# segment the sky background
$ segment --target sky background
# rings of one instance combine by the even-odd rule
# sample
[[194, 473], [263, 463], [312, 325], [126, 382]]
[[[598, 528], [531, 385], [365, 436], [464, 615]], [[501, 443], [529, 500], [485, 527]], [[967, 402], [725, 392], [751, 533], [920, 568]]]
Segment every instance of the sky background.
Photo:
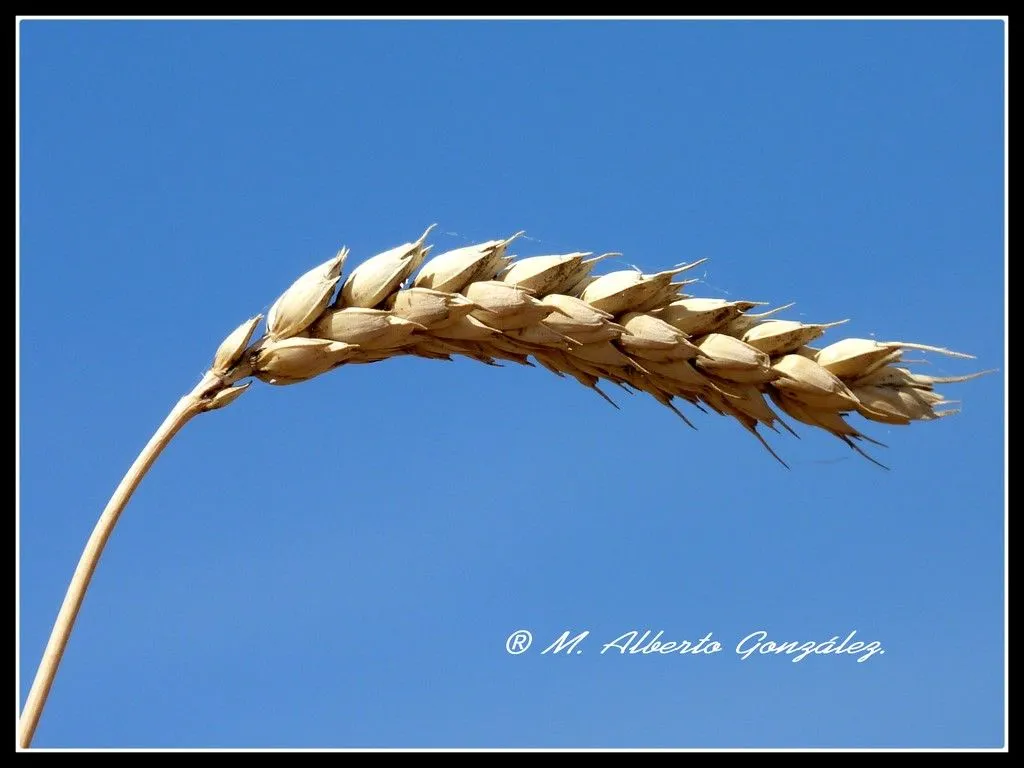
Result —
[[[957, 417], [903, 428], [853, 421], [890, 447], [873, 452], [893, 469], [883, 472], [825, 433], [770, 436], [787, 472], [733, 421], [692, 411], [697, 433], [648, 398], [614, 392], [622, 410], [542, 370], [408, 359], [346, 368], [296, 387], [255, 386], [237, 404], [189, 423], [140, 486], [103, 556], [36, 735], [38, 747], [998, 747], [1003, 743], [1004, 375], [943, 389], [964, 404]], [[934, 343], [977, 354], [976, 362], [933, 357], [925, 372], [956, 375], [1004, 364], [1004, 31], [1002, 22], [26, 22], [20, 24], [20, 707], [78, 556], [111, 490], [175, 400], [197, 382], [225, 334], [270, 303], [299, 274], [349, 245], [351, 265], [439, 224], [434, 252], [527, 230], [516, 254], [622, 251], [609, 268], [655, 270], [706, 256], [695, 295], [796, 304], [784, 317], [814, 322], [853, 318], [840, 335]], [[823, 641], [852, 632], [884, 644], [884, 657], [738, 657], [736, 642], [761, 628], [775, 640]], [[646, 627], [691, 642], [711, 632], [724, 650], [708, 657], [600, 655], [601, 644]], [[563, 631], [591, 631], [580, 656], [539, 655]], [[505, 653], [506, 637], [528, 628], [536, 645], [522, 656]]]

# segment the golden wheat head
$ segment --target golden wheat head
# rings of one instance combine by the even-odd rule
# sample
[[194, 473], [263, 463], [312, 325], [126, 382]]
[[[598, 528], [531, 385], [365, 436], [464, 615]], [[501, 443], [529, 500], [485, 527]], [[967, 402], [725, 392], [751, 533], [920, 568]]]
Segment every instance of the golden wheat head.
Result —
[[759, 302], [693, 297], [681, 291], [696, 281], [679, 278], [703, 260], [648, 275], [632, 268], [595, 275], [592, 269], [609, 254], [573, 253], [516, 258], [507, 251], [520, 234], [452, 250], [430, 257], [429, 228], [417, 239], [368, 258], [341, 281], [348, 248], [301, 276], [280, 296], [267, 313], [265, 334], [250, 344], [260, 316], [245, 322], [218, 347], [212, 371], [226, 386], [211, 397], [207, 410], [225, 406], [245, 390], [232, 384], [249, 375], [276, 386], [302, 382], [345, 364], [376, 362], [402, 355], [448, 360], [458, 354], [493, 366], [504, 360], [532, 366], [531, 358], [558, 376], [569, 376], [612, 402], [599, 387], [601, 380], [648, 394], [690, 423], [674, 403], [678, 400], [734, 418], [778, 459], [758, 430], [760, 425], [777, 432], [777, 424], [792, 432], [781, 416], [827, 431], [874, 462], [854, 441], [872, 441], [846, 420], [852, 412], [886, 425], [936, 419], [956, 412], [933, 385], [969, 380], [982, 373], [938, 378], [915, 373], [901, 364], [908, 349], [964, 358], [971, 356], [924, 344], [851, 338], [813, 347], [828, 329], [846, 322], [805, 323], [773, 316], [791, 305], [753, 313]]

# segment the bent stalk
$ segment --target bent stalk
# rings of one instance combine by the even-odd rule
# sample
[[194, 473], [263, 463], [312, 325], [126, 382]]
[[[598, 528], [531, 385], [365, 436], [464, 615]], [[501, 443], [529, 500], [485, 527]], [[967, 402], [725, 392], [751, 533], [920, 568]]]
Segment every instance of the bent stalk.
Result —
[[170, 441], [186, 423], [196, 415], [208, 409], [213, 396], [224, 387], [223, 381], [209, 372], [190, 393], [180, 399], [137, 457], [117, 487], [98, 520], [86, 544], [70, 583], [50, 636], [23, 711], [20, 725], [19, 744], [23, 749], [30, 746], [49, 693], [89, 585], [105, 546], [122, 512], [141, 480]]

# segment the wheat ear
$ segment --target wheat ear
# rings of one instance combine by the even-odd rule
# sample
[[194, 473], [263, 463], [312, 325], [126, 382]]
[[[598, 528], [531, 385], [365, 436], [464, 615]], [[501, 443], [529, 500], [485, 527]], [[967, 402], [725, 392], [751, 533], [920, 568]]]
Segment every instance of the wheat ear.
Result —
[[251, 341], [262, 317], [251, 318], [231, 333], [217, 349], [210, 372], [172, 410], [119, 484], [90, 537], [73, 576], [22, 713], [19, 744], [29, 747], [84, 596], [105, 544], [130, 496], [167, 443], [194, 415], [229, 405], [250, 385], [237, 383], [250, 376], [278, 386], [305, 381], [345, 364], [376, 362], [401, 355], [450, 360], [456, 354], [494, 365], [505, 360], [530, 365], [531, 358], [559, 376], [569, 376], [614, 404], [598, 385], [603, 381], [649, 394], [690, 423], [674, 402], [679, 400], [735, 418], [783, 465], [758, 430], [759, 425], [777, 432], [777, 424], [793, 432], [769, 403], [794, 420], [829, 432], [877, 465], [857, 442], [877, 442], [861, 433], [844, 418], [854, 412], [872, 421], [895, 425], [938, 418], [955, 413], [933, 385], [966, 381], [982, 373], [947, 377], [920, 376], [899, 365], [906, 349], [966, 358], [971, 356], [921, 344], [848, 338], [818, 349], [809, 345], [840, 322], [812, 324], [773, 318], [778, 310], [751, 312], [759, 303], [690, 297], [681, 291], [695, 280], [676, 279], [702, 260], [650, 275], [628, 269], [595, 276], [592, 268], [607, 256], [581, 252], [514, 259], [507, 250], [520, 234], [448, 251], [427, 260], [430, 228], [418, 239], [377, 254], [356, 267], [338, 289], [348, 249], [299, 277], [268, 310], [264, 335]]

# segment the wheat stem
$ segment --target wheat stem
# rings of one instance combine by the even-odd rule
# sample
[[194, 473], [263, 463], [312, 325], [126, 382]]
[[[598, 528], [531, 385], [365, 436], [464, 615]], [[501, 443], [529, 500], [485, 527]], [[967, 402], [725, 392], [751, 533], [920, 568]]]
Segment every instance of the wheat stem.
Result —
[[196, 415], [206, 410], [213, 395], [225, 388], [225, 381], [209, 372], [192, 391], [180, 399], [139, 454], [117, 487], [98, 520], [86, 544], [70, 583], [50, 636], [23, 711], [20, 726], [19, 743], [22, 748], [29, 748], [79, 611], [103, 550], [124, 508], [142, 479], [166, 446], [184, 425]]

